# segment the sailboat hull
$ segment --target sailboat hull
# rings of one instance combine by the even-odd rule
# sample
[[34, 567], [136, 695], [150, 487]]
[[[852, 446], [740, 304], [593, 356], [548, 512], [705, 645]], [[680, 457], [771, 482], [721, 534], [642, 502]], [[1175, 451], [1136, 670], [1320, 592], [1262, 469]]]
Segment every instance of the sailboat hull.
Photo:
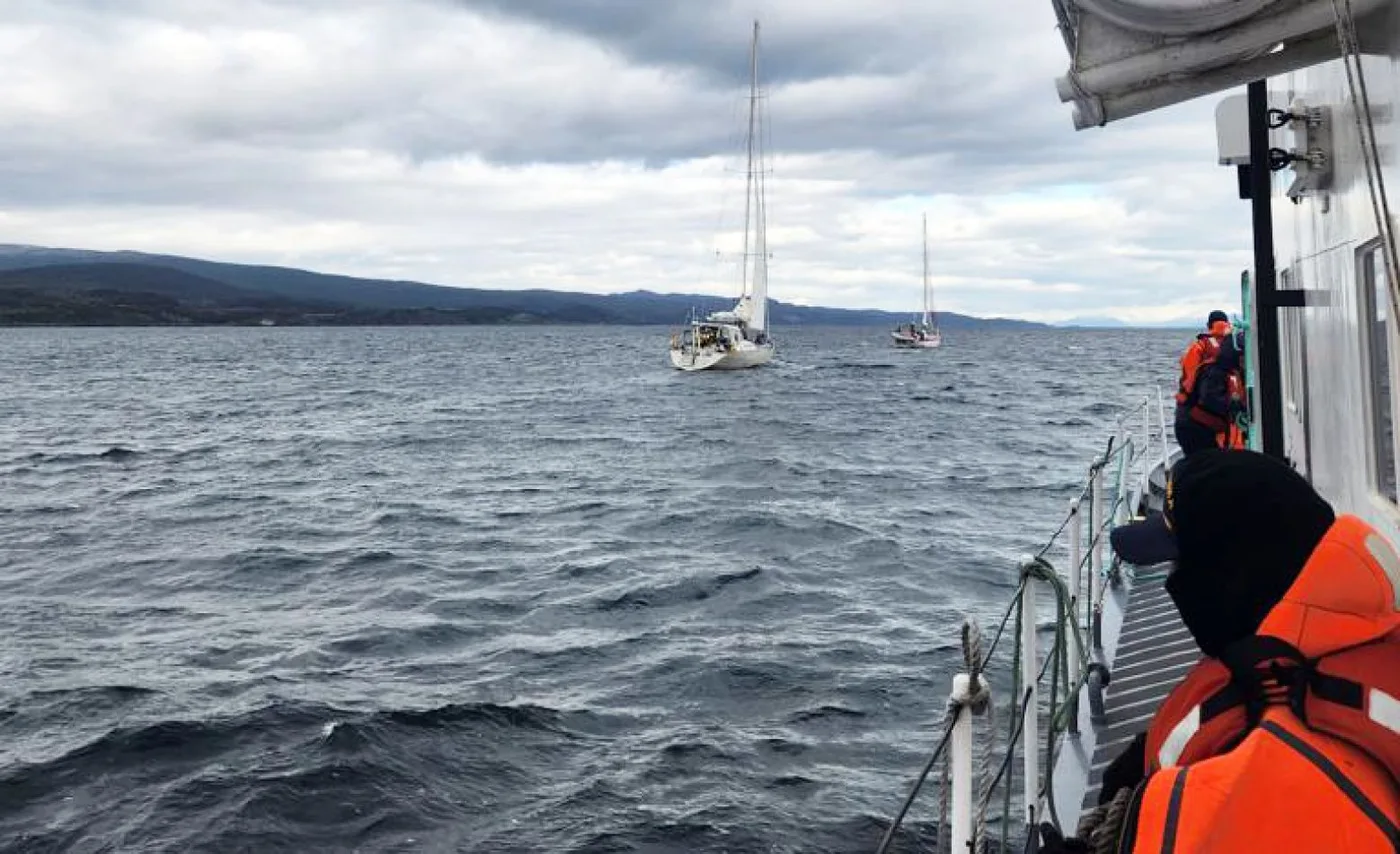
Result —
[[743, 346], [735, 349], [721, 350], [709, 347], [695, 348], [674, 348], [670, 350], [670, 356], [673, 366], [684, 371], [717, 370], [738, 370], [757, 367], [771, 361], [775, 353], [775, 348], [772, 342], [760, 345], [745, 341]]
[[936, 335], [923, 338], [913, 337], [898, 333], [892, 333], [895, 346], [900, 348], [915, 349], [933, 349], [941, 346], [941, 335]]

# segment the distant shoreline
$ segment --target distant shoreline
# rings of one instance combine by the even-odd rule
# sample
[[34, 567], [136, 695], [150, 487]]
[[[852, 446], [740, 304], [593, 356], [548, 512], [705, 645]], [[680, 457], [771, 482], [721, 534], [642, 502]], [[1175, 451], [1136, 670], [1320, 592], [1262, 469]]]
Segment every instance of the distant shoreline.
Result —
[[[311, 322], [276, 322], [269, 324], [247, 321], [149, 322], [93, 321], [88, 322], [56, 321], [37, 321], [15, 322], [0, 319], [0, 329], [208, 329], [231, 328], [255, 329], [310, 328], [406, 328], [421, 327], [442, 328], [465, 327], [514, 328], [596, 328], [609, 327], [647, 329], [664, 329], [684, 326], [684, 320], [673, 323], [600, 321], [573, 322], [551, 319], [535, 321], [405, 321], [401, 322], [366, 320]], [[953, 334], [995, 332], [1172, 332], [1189, 333], [1195, 330], [1188, 327], [1132, 326], [1117, 326], [1109, 327], [1040, 325], [1030, 326], [992, 324], [984, 327], [954, 329]], [[856, 329], [885, 330], [888, 324], [868, 323], [801, 323], [771, 324], [771, 329]]]
[[[642, 290], [603, 294], [533, 289], [515, 290], [454, 287], [407, 281], [358, 278], [283, 267], [236, 264], [169, 255], [0, 245], [0, 327], [76, 327], [259, 326], [265, 320], [276, 326], [520, 326], [559, 325], [680, 326], [693, 311], [701, 314], [732, 308], [733, 296], [663, 293]], [[768, 299], [768, 323], [774, 327], [891, 327], [909, 321], [914, 313], [799, 305]], [[939, 312], [939, 324], [944, 332], [1047, 329], [1121, 330], [1170, 328], [1162, 326], [1136, 327], [1105, 318], [1103, 324], [1060, 324]]]

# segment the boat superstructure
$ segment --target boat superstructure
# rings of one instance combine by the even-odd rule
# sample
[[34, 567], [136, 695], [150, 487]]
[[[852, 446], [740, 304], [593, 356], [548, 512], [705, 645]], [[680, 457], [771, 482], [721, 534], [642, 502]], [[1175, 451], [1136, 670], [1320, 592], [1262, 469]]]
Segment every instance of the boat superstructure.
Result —
[[[1072, 65], [1056, 83], [1062, 101], [1072, 103], [1075, 128], [1093, 128], [1205, 95], [1218, 94], [1216, 129], [1222, 175], [1222, 192], [1237, 192], [1253, 221], [1254, 265], [1242, 275], [1241, 328], [1246, 329], [1252, 448], [1290, 461], [1336, 509], [1364, 519], [1393, 542], [1400, 542], [1399, 452], [1394, 426], [1399, 410], [1400, 336], [1392, 319], [1400, 313], [1393, 208], [1387, 188], [1400, 187], [1400, 127], [1400, 0], [1051, 0]], [[985, 667], [995, 658], [970, 625], [964, 627], [966, 671], [956, 676], [939, 751], [948, 771], [951, 807], [938, 850], [987, 850], [986, 841], [1000, 836], [1005, 850], [1035, 850], [1036, 824], [1046, 821], [1073, 835], [1080, 815], [1095, 804], [1099, 780], [1108, 762], [1145, 726], [1166, 693], [1200, 655], [1160, 584], [1170, 566], [1130, 567], [1113, 558], [1102, 536], [1115, 524], [1161, 505], [1166, 471], [1176, 453], [1168, 439], [1168, 397], [1142, 403], [1142, 426], [1130, 411], [1090, 473], [1055, 541], [1020, 565], [1018, 589], [994, 638], [1016, 645], [1010, 696], [997, 698], [1004, 741], [973, 739], [977, 712], [987, 704]], [[990, 755], [994, 776], [975, 779], [972, 758], [979, 750]]]
[[772, 359], [776, 348], [767, 330], [768, 253], [766, 231], [766, 178], [761, 103], [763, 97], [759, 83], [759, 23], [754, 21], [750, 56], [750, 86], [746, 149], [748, 161], [746, 183], [745, 221], [740, 296], [735, 306], [728, 311], [714, 312], [703, 318], [692, 316], [688, 325], [671, 336], [669, 355], [673, 366], [685, 371], [745, 369], [764, 364]]
[[941, 347], [941, 335], [937, 321], [937, 315], [934, 309], [928, 262], [927, 214], [923, 218], [923, 260], [922, 277], [923, 297], [922, 314], [917, 322], [899, 326], [891, 334], [896, 347], [919, 349], [931, 349]]

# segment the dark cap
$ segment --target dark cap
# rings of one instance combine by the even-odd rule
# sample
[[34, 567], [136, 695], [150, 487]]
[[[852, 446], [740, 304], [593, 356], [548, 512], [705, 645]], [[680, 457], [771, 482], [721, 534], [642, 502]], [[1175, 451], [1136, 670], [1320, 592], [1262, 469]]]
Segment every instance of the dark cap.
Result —
[[1112, 530], [1111, 541], [1114, 550], [1124, 561], [1142, 566], [1172, 561], [1196, 548], [1217, 552], [1231, 542], [1261, 548], [1265, 542], [1278, 538], [1281, 528], [1312, 522], [1311, 528], [1329, 527], [1334, 519], [1333, 511], [1304, 478], [1286, 464], [1258, 452], [1207, 450], [1184, 457], [1168, 474], [1164, 512]]
[[1224, 311], [1214, 310], [1208, 316], [1206, 327], [1208, 329], [1216, 323], [1219, 322], [1229, 322], [1228, 316]]
[[1169, 474], [1164, 512], [1114, 530], [1110, 537], [1115, 552], [1126, 562], [1144, 566], [1175, 560], [1176, 566], [1167, 580], [1167, 589], [1204, 652], [1215, 656], [1224, 642], [1252, 633], [1266, 614], [1281, 599], [1336, 518], [1332, 508], [1301, 475], [1281, 461], [1254, 451], [1212, 449], [1191, 454], [1175, 465]]
[[[1113, 551], [1126, 562], [1139, 566], [1150, 566], [1175, 561], [1178, 555], [1178, 549], [1171, 522], [1164, 513], [1152, 513], [1143, 520], [1118, 527], [1111, 531], [1110, 540]], [[1168, 489], [1172, 488], [1169, 480]]]

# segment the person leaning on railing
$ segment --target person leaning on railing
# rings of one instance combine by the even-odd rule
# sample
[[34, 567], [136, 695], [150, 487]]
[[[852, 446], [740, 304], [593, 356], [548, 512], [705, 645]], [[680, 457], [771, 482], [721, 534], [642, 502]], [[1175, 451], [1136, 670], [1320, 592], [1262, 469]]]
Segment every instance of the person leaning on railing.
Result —
[[1188, 456], [1199, 451], [1217, 447], [1221, 428], [1192, 415], [1199, 412], [1199, 390], [1197, 386], [1204, 367], [1215, 362], [1220, 354], [1221, 344], [1233, 332], [1228, 317], [1223, 311], [1216, 310], [1209, 313], [1206, 332], [1199, 333], [1181, 356], [1174, 424], [1175, 437], [1184, 454]]
[[1353, 854], [1400, 851], [1400, 609], [1400, 555], [1377, 531], [1356, 516], [1338, 516], [1302, 477], [1280, 461], [1251, 451], [1213, 449], [1184, 458], [1170, 473], [1164, 512], [1112, 531], [1113, 548], [1123, 560], [1138, 566], [1174, 562], [1164, 586], [1204, 656], [1160, 707], [1145, 732], [1117, 757], [1104, 775], [1099, 808], [1085, 816], [1075, 837], [1064, 838], [1049, 825], [1042, 825], [1043, 852], [1192, 852], [1196, 854], [1267, 851], [1338, 852]]

